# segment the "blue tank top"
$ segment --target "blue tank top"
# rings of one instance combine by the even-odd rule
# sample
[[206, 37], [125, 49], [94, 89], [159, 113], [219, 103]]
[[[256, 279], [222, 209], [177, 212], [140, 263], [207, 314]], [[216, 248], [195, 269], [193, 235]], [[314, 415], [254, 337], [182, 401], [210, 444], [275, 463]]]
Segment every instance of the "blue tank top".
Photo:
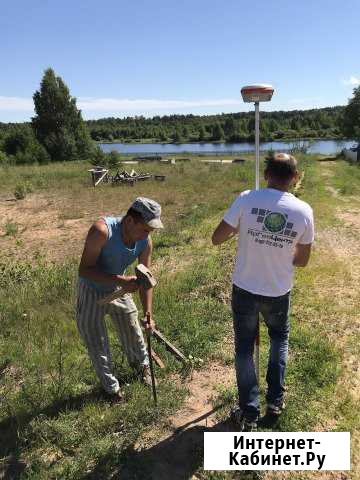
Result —
[[[128, 266], [132, 264], [146, 248], [148, 244], [148, 239], [138, 241], [130, 248], [123, 243], [122, 236], [122, 217], [103, 217], [108, 229], [108, 238], [99, 256], [96, 264], [100, 271], [111, 274], [124, 275], [124, 274]], [[81, 277], [86, 283], [100, 292], [104, 292], [105, 293], [114, 291], [114, 286], [102, 284], [88, 278]]]

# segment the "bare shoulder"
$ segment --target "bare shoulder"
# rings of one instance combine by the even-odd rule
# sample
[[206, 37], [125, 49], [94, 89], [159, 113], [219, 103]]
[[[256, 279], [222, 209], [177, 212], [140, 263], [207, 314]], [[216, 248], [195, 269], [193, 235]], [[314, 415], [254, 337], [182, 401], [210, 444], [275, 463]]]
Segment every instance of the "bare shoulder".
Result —
[[87, 242], [102, 244], [106, 242], [108, 238], [108, 228], [105, 222], [101, 217], [100, 219], [95, 222], [94, 223], [90, 228], [87, 237]]

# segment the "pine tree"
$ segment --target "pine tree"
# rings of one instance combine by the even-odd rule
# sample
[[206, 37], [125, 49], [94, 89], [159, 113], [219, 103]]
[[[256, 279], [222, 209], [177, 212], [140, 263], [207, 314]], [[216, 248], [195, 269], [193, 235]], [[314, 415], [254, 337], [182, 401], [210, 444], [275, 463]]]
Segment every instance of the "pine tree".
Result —
[[61, 78], [56, 76], [53, 70], [50, 68], [45, 71], [40, 87], [40, 91], [36, 91], [33, 97], [35, 108], [36, 116], [32, 118], [32, 125], [36, 137], [40, 144], [44, 146], [53, 161], [64, 161], [89, 158], [93, 153], [93, 147], [89, 133], [81, 115], [81, 111], [76, 108], [76, 99], [70, 96], [69, 90]]
[[360, 143], [360, 86], [355, 88], [353, 92], [354, 95], [352, 99], [349, 100], [348, 104], [345, 109], [344, 114], [343, 120], [342, 129], [344, 133], [348, 138], [352, 138]]

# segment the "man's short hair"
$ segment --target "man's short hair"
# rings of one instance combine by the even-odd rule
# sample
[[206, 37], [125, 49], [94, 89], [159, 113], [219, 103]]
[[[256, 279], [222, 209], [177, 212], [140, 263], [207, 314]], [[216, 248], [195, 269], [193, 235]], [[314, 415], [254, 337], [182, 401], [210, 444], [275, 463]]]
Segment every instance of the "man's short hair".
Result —
[[265, 159], [265, 173], [275, 178], [280, 181], [287, 181], [294, 177], [297, 171], [297, 161], [292, 155], [284, 153], [277, 153], [271, 152]]
[[141, 213], [131, 207], [127, 210], [126, 216], [131, 216], [133, 219], [135, 223], [140, 223], [138, 222], [145, 223]]

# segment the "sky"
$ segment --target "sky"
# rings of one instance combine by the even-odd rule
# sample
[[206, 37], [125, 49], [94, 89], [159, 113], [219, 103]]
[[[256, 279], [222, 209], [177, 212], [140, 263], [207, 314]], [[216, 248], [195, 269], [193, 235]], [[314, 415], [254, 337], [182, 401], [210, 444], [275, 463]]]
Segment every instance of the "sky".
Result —
[[243, 103], [240, 92], [242, 85], [271, 84], [275, 89], [272, 102], [261, 104], [261, 110], [299, 110], [347, 104], [354, 88], [360, 85], [360, 0], [303, 0], [299, 3], [288, 0], [216, 0], [105, 0], [101, 2], [93, 0], [31, 0], [2, 0], [0, 19], [0, 122], [14, 122], [29, 121], [34, 114], [32, 96], [39, 87], [45, 69], [51, 67], [65, 82], [86, 120], [106, 117], [147, 116], [175, 114], [207, 114], [236, 112], [253, 110], [253, 105]]

